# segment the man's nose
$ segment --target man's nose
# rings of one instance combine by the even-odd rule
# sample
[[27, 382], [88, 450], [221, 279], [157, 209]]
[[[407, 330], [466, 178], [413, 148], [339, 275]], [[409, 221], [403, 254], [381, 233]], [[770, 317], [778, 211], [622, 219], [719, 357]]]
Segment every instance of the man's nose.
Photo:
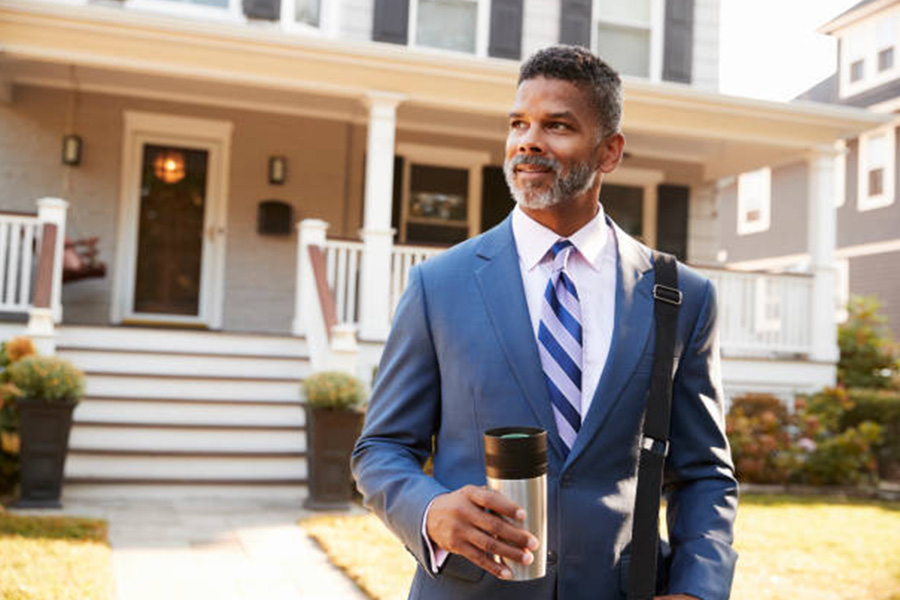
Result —
[[539, 132], [539, 128], [535, 127], [529, 127], [527, 131], [523, 132], [518, 142], [518, 154], [542, 154], [544, 151], [543, 142], [540, 137]]

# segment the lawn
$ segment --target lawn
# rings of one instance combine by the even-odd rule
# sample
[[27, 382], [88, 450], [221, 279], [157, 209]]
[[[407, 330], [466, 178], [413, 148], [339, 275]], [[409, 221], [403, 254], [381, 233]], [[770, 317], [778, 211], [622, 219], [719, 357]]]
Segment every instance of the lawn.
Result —
[[[900, 600], [900, 503], [892, 503], [778, 496], [744, 496], [738, 515], [735, 546], [740, 555], [732, 596], [734, 600]], [[348, 573], [370, 597], [376, 600], [396, 600], [405, 598], [415, 565], [410, 556], [377, 519], [368, 515], [348, 517], [323, 516], [303, 521], [302, 526], [326, 551], [334, 563]]]
[[105, 521], [63, 517], [38, 517], [15, 515], [3, 512], [0, 507], [0, 598], [7, 600], [110, 600], [114, 597], [111, 558]]

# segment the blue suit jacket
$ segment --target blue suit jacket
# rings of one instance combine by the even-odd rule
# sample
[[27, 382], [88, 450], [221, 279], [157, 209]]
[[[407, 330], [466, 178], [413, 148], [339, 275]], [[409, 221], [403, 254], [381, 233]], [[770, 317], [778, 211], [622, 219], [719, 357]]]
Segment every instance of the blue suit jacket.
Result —
[[[652, 287], [654, 279], [650, 251], [615, 227], [618, 256], [614, 332], [609, 356], [595, 395], [570, 455], [564, 460], [525, 299], [511, 223], [510, 217], [495, 228], [413, 268], [382, 357], [363, 432], [353, 453], [353, 472], [366, 504], [387, 524], [419, 562], [409, 598], [433, 600], [488, 599], [619, 599], [625, 596], [641, 424], [653, 361], [654, 335]], [[669, 591], [711, 600], [728, 599], [736, 558], [731, 546], [738, 491], [724, 428], [714, 290], [707, 279], [679, 263], [678, 276], [684, 299], [678, 319], [670, 446], [666, 477], [669, 537], [673, 550]], [[515, 425], [540, 426], [549, 433], [547, 577], [529, 582], [508, 582], [496, 579], [457, 554], [450, 557], [438, 576], [431, 575], [421, 529], [425, 508], [436, 495], [470, 484], [485, 485], [482, 432], [489, 428]], [[424, 475], [421, 467], [433, 450], [434, 477]]]

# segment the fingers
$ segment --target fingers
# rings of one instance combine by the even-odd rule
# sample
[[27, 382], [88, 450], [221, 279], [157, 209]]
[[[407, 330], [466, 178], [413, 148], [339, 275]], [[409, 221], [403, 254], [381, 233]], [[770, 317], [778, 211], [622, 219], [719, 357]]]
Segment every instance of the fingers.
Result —
[[463, 544], [457, 553], [465, 557], [472, 563], [498, 578], [508, 580], [512, 578], [512, 573], [510, 569], [501, 563], [495, 562], [492, 557], [479, 548], [471, 544]]
[[468, 516], [477, 528], [493, 537], [498, 538], [517, 548], [533, 550], [537, 549], [539, 545], [537, 538], [531, 533], [479, 508], [473, 507]]
[[526, 517], [525, 511], [518, 505], [499, 493], [484, 488], [472, 486], [467, 486], [462, 490], [466, 492], [470, 500], [475, 504], [511, 519], [519, 521], [523, 521]]

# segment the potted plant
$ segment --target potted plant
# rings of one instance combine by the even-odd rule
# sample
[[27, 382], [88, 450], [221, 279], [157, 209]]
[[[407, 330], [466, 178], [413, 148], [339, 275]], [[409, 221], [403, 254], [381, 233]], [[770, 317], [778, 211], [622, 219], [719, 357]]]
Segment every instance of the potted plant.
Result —
[[302, 386], [305, 397], [309, 471], [308, 480], [309, 495], [304, 506], [316, 510], [331, 510], [346, 509], [353, 498], [353, 486], [349, 465], [351, 452], [361, 430], [366, 392], [363, 383], [355, 377], [342, 372], [328, 371], [315, 374], [304, 380]]
[[15, 495], [20, 475], [20, 452], [21, 444], [19, 432], [19, 420], [16, 400], [20, 395], [20, 390], [10, 382], [8, 368], [17, 361], [37, 353], [31, 339], [25, 336], [18, 336], [0, 344], [0, 498], [7, 499]]
[[84, 393], [84, 375], [63, 358], [32, 355], [19, 360], [8, 367], [5, 372], [9, 382], [19, 391], [15, 402], [18, 413], [21, 442], [21, 494], [16, 506], [26, 508], [57, 508], [61, 506], [60, 501], [64, 467], [72, 421], [72, 412]]

